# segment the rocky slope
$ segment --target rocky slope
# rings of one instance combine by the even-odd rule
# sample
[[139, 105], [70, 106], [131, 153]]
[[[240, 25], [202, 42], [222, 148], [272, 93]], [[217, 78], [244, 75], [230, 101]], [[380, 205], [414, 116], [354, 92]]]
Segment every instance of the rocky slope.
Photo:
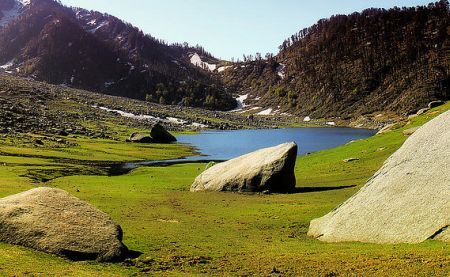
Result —
[[180, 44], [168, 45], [113, 16], [77, 8], [68, 8], [53, 0], [33, 0], [29, 3], [9, 1], [2, 3], [0, 9], [4, 15], [0, 27], [0, 67], [8, 73], [26, 76], [56, 84], [63, 84], [74, 87], [81, 88], [165, 104], [175, 104], [223, 110], [231, 109], [235, 106], [235, 102], [220, 81], [203, 68], [192, 63], [191, 58], [195, 55], [212, 58], [203, 48]]
[[446, 100], [450, 98], [450, 36], [449, 6], [446, 0], [425, 7], [384, 9], [371, 9], [349, 15], [338, 15], [328, 19], [320, 20], [317, 24], [294, 35], [282, 44], [278, 55], [264, 59], [259, 58], [236, 64], [222, 73], [225, 83], [247, 97], [246, 103], [256, 107], [270, 108], [274, 111], [291, 113], [315, 118], [330, 117], [353, 118], [382, 111], [390, 111], [401, 115], [410, 114], [434, 100]]

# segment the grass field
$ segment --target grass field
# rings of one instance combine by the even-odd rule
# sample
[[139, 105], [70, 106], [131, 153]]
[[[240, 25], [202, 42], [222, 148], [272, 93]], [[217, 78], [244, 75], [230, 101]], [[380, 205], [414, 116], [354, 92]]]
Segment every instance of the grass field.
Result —
[[[450, 276], [450, 245], [442, 242], [430, 241], [420, 244], [381, 245], [358, 243], [324, 243], [306, 236], [310, 220], [322, 216], [354, 194], [382, 164], [406, 139], [402, 131], [422, 124], [442, 112], [450, 109], [449, 103], [414, 119], [411, 123], [384, 134], [333, 149], [298, 158], [296, 169], [298, 193], [286, 195], [279, 194], [269, 195], [221, 193], [192, 193], [188, 191], [194, 178], [205, 169], [205, 164], [191, 164], [162, 167], [139, 168], [126, 175], [111, 177], [99, 175], [90, 163], [97, 162], [171, 158], [188, 155], [190, 148], [178, 145], [140, 147], [113, 141], [78, 139], [72, 139], [77, 146], [53, 150], [45, 148], [41, 149], [26, 145], [18, 146], [5, 142], [0, 147], [0, 197], [5, 196], [43, 185], [61, 188], [94, 205], [111, 216], [124, 229], [124, 242], [132, 250], [142, 252], [140, 258], [117, 264], [102, 264], [95, 262], [74, 262], [25, 248], [0, 243], [0, 275], [11, 276], [39, 275], [82, 276], [159, 275], [203, 275], [324, 276]], [[54, 179], [44, 184], [38, 182], [39, 178], [29, 179], [34, 175], [48, 175], [53, 178], [58, 176], [58, 172], [69, 167], [78, 169], [79, 174]], [[346, 158], [359, 158], [356, 162], [344, 163]]]

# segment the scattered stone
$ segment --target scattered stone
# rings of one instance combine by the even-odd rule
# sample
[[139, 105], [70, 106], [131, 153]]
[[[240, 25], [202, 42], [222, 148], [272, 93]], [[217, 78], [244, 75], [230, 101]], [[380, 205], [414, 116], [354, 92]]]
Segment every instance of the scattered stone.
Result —
[[383, 134], [392, 130], [397, 124], [393, 123], [395, 124], [389, 124], [385, 126], [381, 129], [378, 131], [376, 135], [378, 135]]
[[191, 188], [192, 192], [201, 191], [228, 191], [251, 192], [261, 192], [267, 190], [273, 192], [291, 192], [296, 187], [296, 181], [294, 171], [298, 146], [294, 143], [286, 143], [281, 145], [256, 151], [248, 154], [213, 166], [204, 172], [196, 178]]
[[424, 109], [420, 109], [416, 114], [418, 116], [419, 116], [425, 113], [431, 109], [428, 108], [422, 108]]
[[310, 122], [311, 120], [312, 119], [308, 116], [307, 116], [302, 120], [305, 122]]
[[387, 160], [383, 166], [359, 192], [337, 208], [323, 217], [312, 221], [309, 230], [308, 235], [327, 242], [355, 241], [373, 243], [418, 243], [431, 239], [450, 241], [450, 188], [450, 127], [450, 112], [446, 112], [426, 124], [409, 137], [403, 146]]
[[127, 141], [137, 143], [152, 143], [153, 141], [153, 139], [149, 136], [148, 136], [141, 134], [137, 133], [132, 133]]
[[445, 104], [445, 102], [441, 100], [437, 100], [439, 101], [433, 101], [428, 104], [428, 108], [431, 109], [438, 107]]
[[411, 128], [403, 131], [403, 134], [406, 136], [410, 136], [416, 132], [420, 127], [413, 127], [415, 128]]
[[152, 138], [155, 143], [169, 143], [176, 142], [177, 140], [174, 136], [167, 131], [163, 126], [159, 124], [155, 124], [152, 128], [150, 134]]
[[58, 135], [63, 136], [68, 136], [69, 134], [69, 133], [63, 130], [60, 130], [58, 133]]
[[62, 256], [74, 260], [95, 260], [107, 262], [121, 259], [127, 250], [122, 241], [122, 231], [119, 225], [115, 224], [109, 216], [89, 204], [78, 199], [63, 190], [43, 187], [30, 190], [25, 192], [0, 199], [0, 241], [7, 243], [29, 247], [37, 250]]
[[346, 163], [357, 161], [361, 160], [358, 158], [349, 158], [342, 161]]

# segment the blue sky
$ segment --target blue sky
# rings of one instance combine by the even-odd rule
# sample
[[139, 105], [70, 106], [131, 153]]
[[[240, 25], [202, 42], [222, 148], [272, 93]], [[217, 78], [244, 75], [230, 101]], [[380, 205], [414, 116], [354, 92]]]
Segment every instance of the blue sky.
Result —
[[258, 52], [264, 54], [268, 52], [277, 53], [278, 46], [288, 37], [299, 30], [312, 25], [322, 18], [326, 18], [336, 14], [346, 14], [372, 7], [387, 8], [397, 6], [410, 6], [423, 5], [433, 1], [427, 0], [285, 0], [126, 0], [62, 0], [63, 4], [109, 13], [133, 24], [152, 36], [171, 42], [187, 42], [192, 45], [199, 44], [218, 58], [229, 59], [233, 57], [242, 57], [242, 54], [254, 54]]

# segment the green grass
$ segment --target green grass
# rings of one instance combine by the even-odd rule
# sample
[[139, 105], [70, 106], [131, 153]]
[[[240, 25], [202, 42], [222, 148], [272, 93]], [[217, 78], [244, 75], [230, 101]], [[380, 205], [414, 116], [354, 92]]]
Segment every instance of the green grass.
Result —
[[[190, 193], [189, 188], [195, 177], [205, 168], [205, 164], [190, 164], [167, 167], [139, 168], [126, 175], [113, 177], [77, 175], [55, 179], [44, 185], [61, 188], [107, 212], [124, 229], [124, 242], [131, 249], [143, 253], [133, 267], [122, 264], [101, 264], [94, 262], [71, 262], [54, 256], [15, 246], [0, 243], [0, 271], [5, 275], [31, 275], [113, 276], [147, 272], [156, 275], [254, 275], [339, 276], [353, 275], [360, 276], [448, 276], [450, 265], [450, 244], [432, 241], [414, 245], [381, 245], [358, 243], [324, 243], [306, 236], [310, 220], [322, 216], [354, 194], [382, 164], [404, 141], [403, 130], [422, 124], [443, 111], [450, 109], [450, 103], [415, 119], [411, 123], [390, 132], [333, 149], [298, 158], [296, 169], [298, 187], [308, 188], [305, 192], [287, 195], [260, 195], [224, 193]], [[30, 170], [41, 167], [59, 167], [58, 162], [44, 157], [67, 157], [59, 151], [43, 150], [38, 157], [0, 157], [5, 166], [0, 166], [0, 197], [19, 192], [40, 184], [34, 184], [27, 178], [20, 176]], [[122, 146], [103, 148], [111, 143], [99, 140], [92, 143], [80, 141], [79, 144], [95, 152], [85, 160], [97, 161], [112, 158], [116, 160], [140, 159], [144, 154], [131, 151], [128, 155], [120, 152]], [[184, 155], [187, 149], [175, 145], [165, 149], [158, 146], [153, 150], [145, 149], [150, 157], [156, 158], [172, 155]], [[357, 162], [346, 163], [342, 161], [348, 158], [360, 158]], [[74, 156], [83, 159], [82, 150], [75, 152]], [[338, 189], [351, 184], [356, 187]], [[312, 191], [321, 187], [327, 189], [322, 191]]]

